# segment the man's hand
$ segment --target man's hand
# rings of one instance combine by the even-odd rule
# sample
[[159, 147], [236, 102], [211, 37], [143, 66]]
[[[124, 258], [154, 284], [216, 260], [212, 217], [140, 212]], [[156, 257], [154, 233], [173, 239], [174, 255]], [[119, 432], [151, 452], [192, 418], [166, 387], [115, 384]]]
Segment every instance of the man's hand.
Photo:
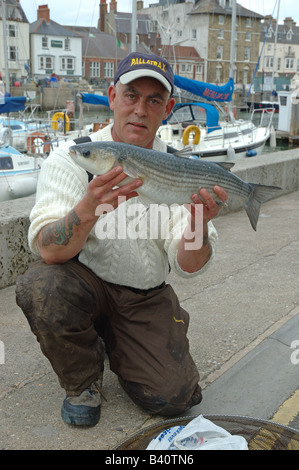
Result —
[[[189, 224], [185, 231], [178, 248], [177, 259], [178, 263], [183, 270], [190, 273], [198, 271], [206, 264], [210, 257], [212, 252], [208, 237], [208, 222], [217, 216], [223, 204], [227, 199], [227, 194], [225, 190], [218, 186], [214, 186], [213, 190], [220, 202], [216, 202], [209, 192], [204, 188], [200, 189], [199, 192], [192, 195], [193, 204], [186, 205], [186, 208], [190, 211], [189, 221], [188, 219]], [[202, 220], [198, 220], [198, 209], [201, 204], [202, 210]], [[190, 249], [190, 243], [194, 243], [195, 249]], [[197, 242], [199, 239], [202, 240], [197, 249]], [[192, 234], [193, 238], [191, 240], [189, 235]]]
[[125, 180], [128, 176], [123, 172], [122, 167], [119, 166], [111, 169], [110, 171], [103, 175], [96, 176], [89, 184], [86, 194], [81, 202], [85, 207], [85, 217], [90, 216], [92, 220], [95, 216], [97, 207], [102, 204], [107, 205], [107, 204], [111, 205], [114, 209], [118, 207], [119, 201], [118, 197], [122, 197], [122, 201], [127, 200], [138, 195], [135, 190], [142, 185], [142, 180], [136, 179], [120, 187], [116, 187]]
[[105, 174], [94, 178], [89, 184], [86, 193], [80, 202], [64, 217], [43, 227], [40, 232], [38, 238], [41, 256], [47, 264], [63, 263], [77, 255], [82, 248], [91, 230], [97, 221], [100, 213], [95, 210], [102, 204], [112, 206], [115, 210], [120, 202], [119, 197], [122, 196], [121, 201], [127, 200], [138, 195], [136, 189], [143, 184], [141, 180], [136, 179], [118, 188], [118, 185], [127, 178], [121, 167], [115, 167]]
[[209, 192], [204, 188], [200, 189], [198, 194], [193, 194], [192, 197], [193, 204], [191, 206], [187, 207], [191, 214], [192, 219], [194, 215], [195, 204], [203, 204], [203, 223], [205, 224], [217, 216], [223, 204], [227, 199], [227, 193], [222, 187], [218, 186], [214, 186], [213, 190], [219, 200], [216, 202]]

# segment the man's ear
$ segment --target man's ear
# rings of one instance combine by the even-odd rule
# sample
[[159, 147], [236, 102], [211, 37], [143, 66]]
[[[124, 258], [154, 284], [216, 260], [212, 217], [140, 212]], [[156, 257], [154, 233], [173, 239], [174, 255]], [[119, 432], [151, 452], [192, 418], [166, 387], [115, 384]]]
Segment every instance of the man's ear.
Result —
[[108, 90], [108, 96], [110, 109], [113, 111], [114, 109], [114, 104], [116, 93], [116, 87], [113, 85], [111, 85]]
[[173, 98], [169, 98], [169, 99], [166, 106], [165, 114], [163, 119], [166, 119], [172, 110], [175, 104], [175, 99]]

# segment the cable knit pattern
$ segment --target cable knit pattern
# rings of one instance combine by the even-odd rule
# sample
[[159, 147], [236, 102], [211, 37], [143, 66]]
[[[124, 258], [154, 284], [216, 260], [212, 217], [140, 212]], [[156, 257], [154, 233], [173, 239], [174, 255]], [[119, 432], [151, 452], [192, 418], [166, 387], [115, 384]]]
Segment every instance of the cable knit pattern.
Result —
[[[151, 239], [150, 234], [151, 207], [146, 210], [137, 196], [122, 204], [115, 211], [101, 216], [91, 232], [79, 256], [79, 260], [90, 268], [100, 277], [109, 282], [144, 289], [154, 287], [165, 281], [169, 271], [169, 266], [179, 275], [187, 278], [195, 276], [204, 271], [210, 263], [215, 251], [217, 239], [217, 233], [213, 224], [209, 222], [209, 236], [212, 247], [212, 257], [202, 270], [192, 274], [182, 271], [177, 262], [177, 250], [179, 241], [182, 236], [189, 212], [183, 207], [179, 207], [171, 212], [171, 218], [163, 221], [169, 228], [167, 238], [160, 235], [164, 233], [160, 226], [157, 239]], [[68, 141], [52, 153], [43, 164], [38, 183], [36, 198], [36, 203], [30, 215], [31, 223], [28, 236], [30, 249], [35, 253], [39, 253], [37, 238], [39, 231], [46, 225], [66, 215], [84, 196], [88, 183], [87, 173], [73, 161], [68, 153], [68, 149], [74, 142]], [[93, 141], [101, 140], [112, 141], [111, 124], [90, 136]], [[156, 136], [153, 148], [157, 150], [166, 151], [166, 144]], [[145, 226], [144, 238], [136, 237], [136, 219], [139, 225]], [[136, 213], [138, 218], [132, 217]]]

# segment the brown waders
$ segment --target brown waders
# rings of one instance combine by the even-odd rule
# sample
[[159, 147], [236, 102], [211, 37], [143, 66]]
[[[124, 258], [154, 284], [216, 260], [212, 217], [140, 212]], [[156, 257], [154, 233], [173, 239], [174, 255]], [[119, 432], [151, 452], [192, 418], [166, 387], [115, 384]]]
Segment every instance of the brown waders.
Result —
[[201, 390], [198, 384], [199, 374], [189, 352], [189, 343], [186, 335], [190, 316], [180, 306], [176, 295], [171, 286], [165, 284], [147, 291], [141, 291], [105, 282], [98, 277], [89, 269], [77, 261], [71, 260], [64, 264], [48, 265], [41, 261], [34, 263], [25, 274], [18, 278], [16, 288], [17, 302], [26, 316], [32, 330], [40, 344], [42, 352], [49, 360], [59, 379], [61, 385], [70, 397], [78, 395], [94, 381], [102, 377], [105, 352], [109, 355], [110, 369], [118, 375], [120, 383], [133, 401], [150, 413], [170, 416], [182, 413], [201, 401]]

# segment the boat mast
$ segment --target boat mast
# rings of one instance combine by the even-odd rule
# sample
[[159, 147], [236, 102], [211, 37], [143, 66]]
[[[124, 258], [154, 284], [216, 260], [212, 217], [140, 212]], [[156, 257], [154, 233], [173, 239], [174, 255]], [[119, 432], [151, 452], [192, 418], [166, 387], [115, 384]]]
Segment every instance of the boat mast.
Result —
[[274, 91], [274, 79], [276, 58], [276, 54], [278, 35], [278, 26], [279, 16], [280, 4], [280, 0], [278, 0], [277, 14], [276, 25], [275, 36], [274, 45], [273, 64], [272, 76], [271, 87], [271, 99], [275, 98], [274, 97], [272, 92]]
[[[236, 20], [236, 0], [232, 0], [232, 13], [231, 34], [230, 55], [230, 61], [229, 78], [233, 78], [234, 80], [234, 71], [235, 51], [235, 40]], [[232, 101], [229, 101], [229, 105], [228, 107], [230, 119], [234, 120], [232, 112]]]
[[6, 93], [10, 93], [9, 73], [8, 66], [8, 59], [7, 42], [7, 38], [6, 17], [6, 0], [2, 0], [2, 19], [3, 37], [4, 53], [5, 73], [5, 77]]
[[137, 14], [137, 0], [132, 0], [132, 10], [131, 29], [131, 52], [136, 52], [136, 32]]

